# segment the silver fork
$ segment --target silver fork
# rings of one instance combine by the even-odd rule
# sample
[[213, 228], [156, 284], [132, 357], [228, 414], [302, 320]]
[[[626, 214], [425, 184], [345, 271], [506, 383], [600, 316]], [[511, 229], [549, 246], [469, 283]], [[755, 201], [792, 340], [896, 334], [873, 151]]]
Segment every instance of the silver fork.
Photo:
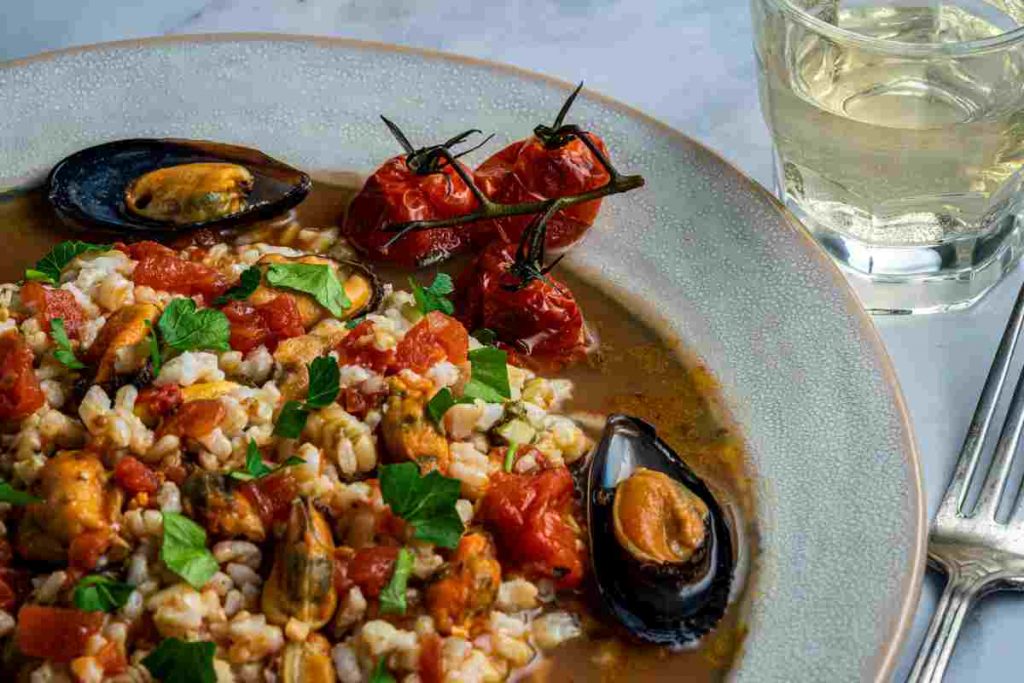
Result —
[[964, 442], [954, 474], [947, 488], [930, 531], [928, 554], [930, 566], [946, 572], [947, 582], [908, 681], [915, 682], [938, 682], [942, 679], [966, 614], [981, 597], [998, 590], [1024, 590], [1024, 495], [1018, 495], [1007, 523], [997, 522], [996, 517], [1024, 426], [1024, 372], [1018, 379], [996, 448], [978, 499], [971, 510], [964, 509], [968, 494], [1024, 322], [1024, 290], [1022, 286], [991, 367]]

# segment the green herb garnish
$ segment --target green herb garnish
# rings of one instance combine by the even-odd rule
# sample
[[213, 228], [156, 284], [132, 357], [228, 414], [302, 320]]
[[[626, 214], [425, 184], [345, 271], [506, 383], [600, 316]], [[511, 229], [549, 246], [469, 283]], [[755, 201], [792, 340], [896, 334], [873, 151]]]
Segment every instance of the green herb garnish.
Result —
[[516, 453], [520, 445], [514, 441], [511, 441], [507, 448], [503, 464], [503, 470], [507, 473], [511, 473], [515, 461]]
[[260, 268], [256, 266], [251, 266], [241, 273], [239, 282], [228, 290], [223, 294], [214, 299], [213, 303], [216, 305], [222, 305], [234, 300], [243, 301], [249, 297], [258, 287], [261, 281], [262, 275]]
[[486, 346], [470, 351], [468, 355], [471, 365], [471, 376], [464, 388], [463, 393], [464, 397], [482, 400], [489, 403], [499, 403], [511, 398], [507, 364], [507, 353], [494, 347]]
[[51, 337], [57, 347], [54, 351], [54, 357], [65, 366], [72, 369], [81, 369], [86, 367], [85, 364], [78, 360], [74, 354], [71, 344], [66, 331], [63, 319], [59, 318], [54, 318], [50, 320]]
[[171, 637], [161, 641], [157, 648], [142, 660], [142, 664], [147, 668], [154, 678], [162, 683], [216, 683], [216, 676], [213, 663], [216, 647], [214, 643], [206, 641], [196, 642], [187, 642]]
[[160, 557], [166, 566], [196, 589], [201, 589], [220, 567], [206, 545], [207, 536], [204, 529], [187, 517], [177, 513], [163, 512], [163, 535], [160, 553]]
[[431, 284], [426, 287], [419, 285], [411, 276], [409, 280], [417, 306], [422, 313], [426, 314], [432, 311], [439, 311], [451, 316], [454, 312], [454, 304], [445, 296], [454, 292], [454, 286], [451, 277], [444, 273], [438, 273]]
[[370, 676], [369, 683], [396, 683], [395, 678], [388, 672], [386, 664], [386, 657], [381, 657], [377, 662]]
[[382, 465], [379, 469], [379, 480], [383, 501], [391, 507], [392, 512], [414, 527], [414, 537], [448, 548], [454, 548], [458, 543], [464, 529], [462, 521], [454, 507], [459, 497], [461, 486], [459, 480], [445, 477], [434, 470], [421, 477], [416, 463], [407, 462], [393, 465]]
[[14, 489], [8, 482], [0, 481], [0, 502], [9, 503], [13, 505], [25, 505], [42, 502], [42, 499], [20, 490]]
[[267, 466], [264, 462], [261, 454], [254, 440], [250, 438], [247, 448], [245, 470], [237, 470], [230, 472], [227, 476], [240, 481], [248, 481], [260, 479], [284, 468], [304, 464], [304, 460], [296, 456], [291, 456], [278, 466], [274, 468]]
[[445, 413], [453, 406], [459, 404], [471, 404], [475, 399], [467, 397], [455, 398], [450, 389], [444, 386], [429, 400], [426, 406], [427, 413], [436, 424], [440, 425]]
[[76, 586], [73, 593], [73, 603], [78, 609], [89, 612], [111, 612], [124, 606], [134, 590], [134, 585], [118, 582], [101, 575], [90, 575], [81, 579]]
[[195, 301], [189, 298], [178, 298], [171, 301], [159, 319], [158, 326], [160, 334], [165, 344], [179, 351], [185, 351], [206, 349], [224, 351], [229, 350], [230, 324], [226, 316], [219, 310], [208, 308], [198, 310]]
[[411, 552], [403, 547], [398, 552], [394, 566], [393, 572], [388, 584], [380, 592], [380, 614], [405, 614], [407, 606], [406, 599], [406, 592], [408, 580], [412, 571], [413, 563], [413, 557]]
[[301, 435], [310, 411], [328, 406], [335, 401], [340, 390], [340, 371], [335, 360], [331, 355], [315, 358], [308, 366], [309, 374], [309, 386], [307, 398], [304, 404], [294, 400], [287, 401], [281, 410], [273, 434], [287, 438], [297, 438]]
[[267, 274], [267, 281], [271, 286], [287, 288], [312, 295], [316, 300], [336, 317], [342, 317], [345, 310], [351, 307], [351, 303], [345, 293], [342, 285], [333, 269], [327, 264], [304, 264], [296, 263], [284, 264], [276, 263], [270, 265]]
[[25, 271], [25, 279], [44, 282], [55, 285], [59, 282], [62, 271], [72, 260], [81, 254], [94, 251], [99, 252], [111, 250], [112, 245], [95, 244], [79, 241], [64, 241], [57, 245], [41, 259], [36, 263], [35, 267]]
[[361, 323], [366, 320], [366, 314], [364, 314], [351, 319], [345, 322], [346, 329], [351, 330], [356, 328]]

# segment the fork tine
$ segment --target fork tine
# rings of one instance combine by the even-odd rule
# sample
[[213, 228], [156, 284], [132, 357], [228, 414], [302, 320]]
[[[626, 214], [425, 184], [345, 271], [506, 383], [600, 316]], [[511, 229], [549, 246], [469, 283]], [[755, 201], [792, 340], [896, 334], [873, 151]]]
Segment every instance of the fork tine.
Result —
[[994, 519], [1008, 478], [1017, 449], [1024, 424], [1024, 373], [1018, 379], [1007, 415], [975, 509], [975, 515], [989, 519]]
[[1002, 391], [1019, 337], [1024, 324], [1024, 285], [1022, 285], [988, 374], [960, 453], [954, 474], [950, 480], [939, 509], [938, 516], [950, 516], [959, 514], [964, 503], [998, 404], [998, 399]]

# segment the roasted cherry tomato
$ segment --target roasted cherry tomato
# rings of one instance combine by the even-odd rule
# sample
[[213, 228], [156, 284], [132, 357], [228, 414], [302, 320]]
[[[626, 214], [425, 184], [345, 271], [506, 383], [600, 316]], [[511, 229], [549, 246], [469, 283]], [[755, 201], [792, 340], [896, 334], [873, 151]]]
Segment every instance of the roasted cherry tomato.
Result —
[[377, 597], [389, 581], [393, 573], [398, 553], [398, 548], [389, 546], [375, 546], [361, 549], [349, 561], [347, 576], [354, 584], [359, 586], [363, 594], [368, 597]]
[[581, 359], [586, 355], [589, 339], [580, 308], [568, 286], [549, 274], [517, 273], [517, 245], [496, 241], [487, 247], [458, 278], [454, 299], [458, 319], [470, 330], [488, 328], [516, 354], [530, 357], [545, 368], [557, 368]]
[[[400, 238], [393, 245], [385, 246], [395, 235], [382, 229], [386, 226], [415, 221], [445, 219], [469, 213], [478, 208], [478, 202], [467, 185], [443, 155], [451, 147], [465, 140], [471, 131], [434, 146], [416, 149], [394, 125], [385, 119], [393, 133], [405, 149], [407, 154], [390, 158], [373, 173], [349, 206], [342, 230], [354, 245], [372, 259], [391, 262], [406, 267], [417, 267], [438, 262], [469, 247], [472, 228], [467, 226], [440, 228], [410, 233]], [[469, 178], [472, 172], [459, 164]]]
[[[583, 193], [606, 185], [610, 178], [608, 171], [579, 135], [583, 135], [608, 159], [607, 150], [601, 138], [590, 132], [576, 134], [574, 127], [562, 125], [568, 110], [579, 91], [578, 87], [563, 106], [552, 127], [538, 125], [533, 136], [513, 143], [484, 161], [474, 172], [474, 182], [489, 199], [502, 204], [512, 204], [545, 200]], [[547, 245], [552, 248], [563, 248], [575, 243], [593, 223], [601, 207], [601, 199], [596, 199], [559, 210], [548, 222]], [[477, 224], [475, 233], [501, 239], [508, 242], [517, 242], [532, 220], [532, 216], [513, 216], [493, 219]]]
[[43, 330], [49, 333], [51, 329], [50, 320], [57, 318], [62, 319], [66, 333], [71, 338], [77, 338], [80, 325], [84, 322], [85, 316], [73, 294], [69, 291], [54, 288], [30, 281], [21, 288], [20, 295], [23, 304], [34, 314]]
[[116, 464], [114, 471], [114, 479], [121, 487], [131, 494], [142, 493], [155, 493], [159, 487], [159, 479], [154, 471], [137, 459], [131, 456], [125, 456]]
[[530, 576], [552, 578], [560, 589], [576, 588], [582, 580], [585, 555], [577, 528], [573, 521], [573, 480], [567, 469], [557, 468], [534, 474], [511, 474], [500, 472], [492, 475], [488, 491], [483, 500], [478, 515], [479, 521], [494, 532], [502, 559], [518, 567]]
[[11, 331], [0, 336], [0, 421], [13, 421], [20, 420], [35, 412], [45, 403], [45, 397], [33, 369], [33, 353], [24, 340], [18, 333]]
[[138, 262], [132, 274], [132, 279], [135, 284], [148, 286], [158, 290], [168, 291], [190, 296], [200, 294], [209, 299], [214, 298], [228, 289], [230, 284], [224, 275], [209, 266], [182, 258], [178, 252], [152, 241], [143, 241], [129, 245], [120, 244], [116, 246]]
[[106, 616], [101, 612], [86, 612], [76, 609], [31, 605], [25, 605], [19, 611], [17, 617], [16, 643], [20, 652], [27, 656], [48, 659], [58, 662], [67, 662], [84, 654], [89, 639], [101, 629]]
[[243, 483], [238, 488], [239, 492], [255, 506], [263, 523], [268, 525], [275, 521], [282, 521], [286, 519], [292, 502], [298, 494], [298, 484], [291, 472], [287, 468], [256, 480]]
[[372, 321], [364, 320], [354, 327], [341, 341], [336, 347], [339, 365], [358, 365], [372, 370], [378, 373], [383, 373], [393, 365], [395, 358], [395, 349], [380, 350], [375, 344], [374, 325]]
[[158, 436], [172, 434], [196, 439], [200, 439], [209, 434], [222, 423], [228, 413], [221, 401], [216, 399], [205, 399], [184, 403], [162, 423], [158, 430]]
[[177, 410], [184, 400], [179, 384], [169, 384], [159, 386], [153, 385], [147, 386], [140, 390], [135, 405], [138, 410], [144, 412], [147, 417], [154, 418], [165, 416]]
[[255, 305], [240, 301], [233, 301], [224, 307], [223, 311], [231, 324], [230, 344], [232, 349], [245, 353], [264, 344], [272, 353], [282, 340], [305, 334], [300, 312], [294, 298], [289, 295], [280, 295], [263, 304]]
[[411, 369], [420, 374], [424, 373], [437, 363], [446, 360], [457, 365], [466, 361], [468, 356], [468, 334], [465, 327], [457, 320], [438, 311], [432, 311], [408, 330], [396, 349], [395, 366], [399, 369]]

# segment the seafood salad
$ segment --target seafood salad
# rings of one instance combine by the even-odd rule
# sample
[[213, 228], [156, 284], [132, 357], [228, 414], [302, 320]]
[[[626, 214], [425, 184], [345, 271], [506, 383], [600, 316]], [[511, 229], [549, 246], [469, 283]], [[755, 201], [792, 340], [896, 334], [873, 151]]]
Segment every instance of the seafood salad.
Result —
[[[0, 668], [4, 681], [470, 682], [544, 676], [552, 654], [574, 642], [641, 643], [647, 648], [698, 649], [731, 607], [738, 545], [733, 510], [643, 418], [576, 410], [571, 368], [597, 368], [601, 345], [570, 285], [552, 273], [545, 251], [570, 248], [594, 223], [602, 198], [643, 184], [614, 170], [601, 138], [564, 122], [572, 97], [555, 120], [470, 170], [453, 151], [469, 134], [418, 149], [387, 119], [403, 151], [371, 174], [338, 226], [306, 226], [290, 212], [311, 191], [310, 177], [251, 149], [181, 140], [125, 140], [87, 149], [60, 162], [47, 187], [55, 214], [77, 228], [106, 230], [105, 239], [63, 240], [0, 292]], [[461, 268], [414, 272], [463, 253]], [[405, 272], [385, 279], [374, 268], [382, 264]]]

